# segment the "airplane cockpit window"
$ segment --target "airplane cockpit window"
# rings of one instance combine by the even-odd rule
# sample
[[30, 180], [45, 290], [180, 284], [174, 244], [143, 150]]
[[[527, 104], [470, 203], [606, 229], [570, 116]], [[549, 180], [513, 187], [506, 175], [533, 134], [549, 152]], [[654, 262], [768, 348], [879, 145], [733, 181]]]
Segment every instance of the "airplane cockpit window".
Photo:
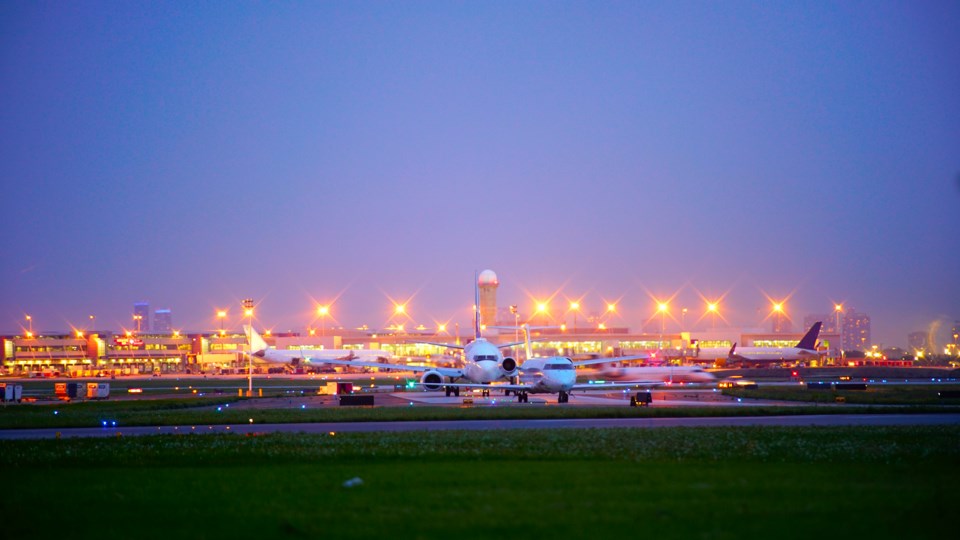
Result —
[[574, 370], [573, 364], [547, 364], [544, 366], [544, 370], [563, 370], [565, 371], [570, 370]]
[[473, 358], [474, 362], [485, 361], [496, 361], [497, 359], [498, 358], [494, 355], [475, 355]]

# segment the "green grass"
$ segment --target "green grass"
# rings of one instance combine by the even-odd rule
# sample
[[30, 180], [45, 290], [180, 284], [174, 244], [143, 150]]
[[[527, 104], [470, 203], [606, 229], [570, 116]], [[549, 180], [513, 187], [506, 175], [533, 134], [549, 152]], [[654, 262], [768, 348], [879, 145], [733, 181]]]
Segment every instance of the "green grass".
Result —
[[761, 383], [757, 389], [724, 389], [723, 394], [737, 397], [769, 400], [796, 401], [815, 403], [835, 403], [837, 397], [843, 397], [848, 404], [876, 405], [960, 405], [960, 399], [940, 399], [937, 392], [948, 390], [957, 391], [960, 385], [947, 384], [931, 385], [901, 385], [891, 384], [875, 385], [869, 384], [865, 390], [808, 389], [806, 385], [782, 386], [765, 386]]
[[[322, 538], [548, 537], [599, 538], [623, 535], [664, 538], [808, 538], [812, 537], [931, 538], [952, 536], [951, 512], [960, 459], [960, 427], [706, 428], [547, 430], [243, 436], [230, 435], [7, 441], [0, 445], [0, 467], [8, 490], [0, 502], [6, 536], [39, 538], [65, 535], [82, 538], [120, 534], [138, 538]], [[342, 482], [355, 476], [364, 480], [361, 486], [345, 489]]]
[[119, 426], [170, 425], [214, 425], [246, 423], [251, 419], [256, 423], [298, 423], [444, 420], [486, 420], [656, 417], [749, 416], [820, 414], [960, 412], [960, 407], [926, 406], [852, 406], [832, 407], [814, 406], [783, 407], [771, 406], [743, 407], [684, 407], [652, 408], [620, 406], [502, 406], [459, 407], [423, 405], [391, 407], [340, 407], [336, 405], [312, 405], [305, 408], [258, 408], [254, 399], [252, 408], [228, 406], [245, 400], [234, 397], [222, 398], [193, 398], [161, 400], [78, 402], [43, 405], [0, 405], [0, 429], [92, 427], [101, 425], [102, 421], [115, 422]]

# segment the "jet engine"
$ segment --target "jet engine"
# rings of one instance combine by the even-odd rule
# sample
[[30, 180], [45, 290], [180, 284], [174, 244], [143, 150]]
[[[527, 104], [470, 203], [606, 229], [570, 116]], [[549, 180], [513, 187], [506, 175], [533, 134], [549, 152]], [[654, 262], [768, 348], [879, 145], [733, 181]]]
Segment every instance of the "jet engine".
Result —
[[505, 357], [502, 362], [500, 366], [502, 371], [505, 376], [509, 377], [513, 377], [517, 372], [517, 363], [515, 359], [511, 357]]
[[443, 386], [443, 377], [438, 371], [426, 371], [421, 378], [421, 383], [427, 391], [439, 391]]

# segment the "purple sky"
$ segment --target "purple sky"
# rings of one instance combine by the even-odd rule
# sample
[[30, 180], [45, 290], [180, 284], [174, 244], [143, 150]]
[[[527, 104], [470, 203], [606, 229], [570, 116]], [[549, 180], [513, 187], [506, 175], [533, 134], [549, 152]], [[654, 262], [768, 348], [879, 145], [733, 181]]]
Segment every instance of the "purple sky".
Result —
[[172, 309], [175, 325], [186, 330], [213, 329], [215, 308], [228, 308], [235, 323], [241, 297], [256, 298], [260, 324], [280, 330], [305, 328], [317, 301], [339, 298], [332, 312], [341, 324], [381, 326], [390, 318], [388, 298], [414, 298], [409, 308], [415, 323], [454, 322], [469, 326], [473, 271], [492, 267], [501, 277], [500, 305], [518, 303], [529, 313], [534, 297], [556, 293], [553, 310], [580, 296], [587, 312], [617, 298], [624, 324], [636, 328], [654, 312], [651, 296], [673, 297], [671, 311], [687, 307], [689, 324], [704, 311], [699, 295], [724, 296], [723, 315], [734, 326], [760, 326], [773, 298], [790, 297], [787, 307], [798, 328], [807, 313], [830, 312], [834, 301], [872, 315], [875, 343], [906, 346], [906, 333], [960, 318], [960, 4], [954, 1], [869, 2], [326, 2], [320, 3], [0, 2], [0, 173], [3, 179], [0, 252], [0, 333], [17, 332], [31, 313], [36, 331], [63, 331], [95, 314], [98, 328], [130, 326], [134, 301]]

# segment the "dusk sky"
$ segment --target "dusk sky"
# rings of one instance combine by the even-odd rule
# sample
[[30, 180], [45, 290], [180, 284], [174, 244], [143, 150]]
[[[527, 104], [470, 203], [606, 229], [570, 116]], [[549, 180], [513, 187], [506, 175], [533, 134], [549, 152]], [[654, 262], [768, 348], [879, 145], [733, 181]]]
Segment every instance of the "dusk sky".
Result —
[[705, 298], [723, 297], [720, 310], [730, 326], [768, 327], [769, 299], [784, 300], [797, 332], [809, 313], [831, 313], [835, 302], [871, 315], [875, 344], [907, 346], [906, 333], [960, 318], [960, 2], [872, 1], [415, 2], [1, 2], [0, 7], [0, 171], [4, 187], [0, 217], [0, 333], [19, 333], [30, 313], [36, 331], [59, 332], [88, 327], [91, 313], [100, 329], [130, 328], [134, 302], [172, 310], [175, 327], [190, 331], [214, 329], [216, 308], [230, 309], [228, 324], [238, 328], [241, 298], [256, 298], [258, 324], [276, 330], [301, 330], [315, 319], [315, 303], [336, 300], [331, 313], [342, 325], [381, 327], [390, 321], [390, 299], [408, 300], [412, 323], [470, 325], [474, 271], [491, 268], [500, 276], [499, 303], [532, 312], [534, 300], [555, 294], [550, 308], [559, 318], [576, 297], [588, 313], [618, 299], [620, 325], [637, 329], [655, 313], [653, 297], [669, 299], [675, 332], [684, 306], [688, 328], [701, 318]]

